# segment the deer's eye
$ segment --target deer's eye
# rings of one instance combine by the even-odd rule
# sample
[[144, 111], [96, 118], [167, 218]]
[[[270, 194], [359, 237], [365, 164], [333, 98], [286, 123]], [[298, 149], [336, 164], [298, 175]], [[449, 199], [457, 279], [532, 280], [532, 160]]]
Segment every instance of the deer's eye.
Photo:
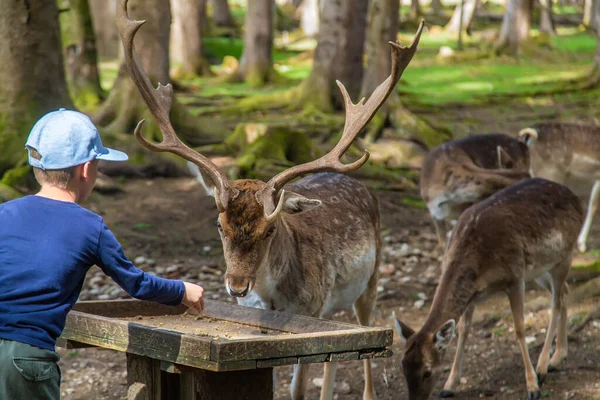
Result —
[[275, 226], [271, 226], [271, 228], [270, 226], [266, 233], [266, 237], [270, 237], [273, 234], [275, 230]]
[[219, 220], [218, 219], [215, 223], [215, 224], [219, 230], [222, 230], [222, 228], [221, 224]]
[[431, 377], [432, 373], [432, 372], [428, 370], [423, 373], [423, 379], [427, 379]]

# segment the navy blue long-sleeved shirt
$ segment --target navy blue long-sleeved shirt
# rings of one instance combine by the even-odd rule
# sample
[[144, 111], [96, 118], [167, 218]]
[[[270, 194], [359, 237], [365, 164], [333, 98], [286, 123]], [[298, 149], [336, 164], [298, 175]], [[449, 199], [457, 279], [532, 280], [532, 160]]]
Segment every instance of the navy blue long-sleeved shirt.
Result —
[[0, 204], [0, 338], [22, 342], [47, 349], [54, 350], [56, 340], [64, 328], [66, 316], [78, 298], [87, 272], [91, 266], [97, 265], [131, 296], [143, 300], [150, 300], [169, 305], [181, 304], [184, 293], [184, 282], [156, 277], [137, 269], [125, 255], [120, 245], [100, 216], [74, 203], [59, 201], [37, 196], [27, 196], [20, 199]]

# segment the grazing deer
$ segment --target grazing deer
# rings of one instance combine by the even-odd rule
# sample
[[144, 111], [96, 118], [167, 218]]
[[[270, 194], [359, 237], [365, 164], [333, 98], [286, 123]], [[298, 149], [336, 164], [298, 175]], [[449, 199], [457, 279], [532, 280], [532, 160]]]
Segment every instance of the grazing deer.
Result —
[[[426, 320], [421, 329], [415, 333], [411, 328], [394, 317], [398, 332], [405, 342], [405, 352], [402, 361], [403, 372], [407, 381], [410, 400], [428, 399], [438, 376], [445, 350], [453, 337], [456, 321], [460, 319], [458, 326], [459, 337], [453, 366], [440, 397], [450, 397], [461, 376], [465, 343], [471, 324], [475, 303], [498, 291], [504, 291], [508, 296], [513, 315], [515, 331], [523, 358], [529, 400], [540, 399], [538, 378], [542, 381], [549, 368], [557, 368], [567, 355], [567, 311], [566, 296], [568, 289], [566, 278], [570, 268], [573, 250], [583, 219], [582, 207], [576, 195], [563, 185], [539, 178], [526, 180], [504, 189], [466, 210], [460, 217], [451, 237], [442, 263], [443, 273]], [[525, 338], [524, 313], [525, 282], [534, 280], [552, 293], [552, 313], [544, 345], [535, 371], [531, 363]], [[549, 354], [556, 330], [558, 330], [555, 353], [549, 361]]]
[[479, 134], [445, 143], [430, 151], [423, 162], [420, 180], [420, 191], [433, 219], [440, 248], [446, 245], [447, 220], [457, 219], [464, 210], [507, 186], [529, 177], [529, 158], [527, 146], [516, 139], [504, 134]]
[[578, 249], [581, 253], [586, 251], [586, 243], [594, 215], [597, 209], [600, 191], [600, 126], [567, 123], [551, 122], [536, 124], [520, 131], [519, 138], [530, 148], [531, 160], [530, 175], [552, 180], [564, 184], [570, 176], [583, 181], [594, 182], [588, 204], [585, 221], [577, 241]]
[[[217, 223], [222, 242], [226, 264], [225, 285], [229, 294], [236, 297], [239, 304], [318, 317], [327, 317], [337, 310], [353, 307], [360, 324], [369, 326], [376, 299], [376, 287], [381, 251], [379, 202], [361, 182], [341, 174], [357, 169], [368, 160], [368, 152], [352, 164], [342, 164], [341, 157], [388, 96], [415, 54], [424, 23], [422, 21], [411, 46], [405, 47], [391, 42], [392, 74], [375, 90], [368, 100], [353, 104], [343, 84], [338, 83], [345, 101], [346, 115], [344, 130], [340, 141], [330, 153], [316, 160], [287, 169], [268, 181], [246, 179], [231, 181], [209, 159], [186, 146], [179, 140], [169, 119], [173, 87], [159, 85], [156, 91], [134, 56], [133, 37], [143, 22], [130, 20], [127, 14], [127, 0], [121, 0], [117, 16], [117, 22], [124, 46], [125, 62], [132, 77], [163, 133], [163, 142], [159, 144], [149, 142], [141, 134], [142, 120], [136, 128], [135, 135], [142, 145], [153, 151], [173, 152], [197, 166], [197, 173], [206, 189], [215, 199], [219, 215]], [[307, 364], [295, 365], [291, 389], [292, 399], [303, 399], [307, 383]], [[326, 366], [320, 399], [331, 399], [337, 364], [329, 361]], [[369, 361], [365, 359], [365, 399], [375, 398]], [[324, 171], [338, 172], [316, 174], [291, 183], [293, 179], [311, 173]]]

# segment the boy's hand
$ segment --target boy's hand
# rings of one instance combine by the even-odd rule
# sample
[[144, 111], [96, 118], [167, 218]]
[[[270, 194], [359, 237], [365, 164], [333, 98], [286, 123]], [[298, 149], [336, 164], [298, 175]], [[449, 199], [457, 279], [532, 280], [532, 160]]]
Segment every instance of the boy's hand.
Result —
[[203, 293], [204, 291], [201, 286], [186, 282], [184, 282], [185, 291], [182, 303], [188, 307], [193, 309], [199, 312], [203, 311], [204, 307], [204, 297]]

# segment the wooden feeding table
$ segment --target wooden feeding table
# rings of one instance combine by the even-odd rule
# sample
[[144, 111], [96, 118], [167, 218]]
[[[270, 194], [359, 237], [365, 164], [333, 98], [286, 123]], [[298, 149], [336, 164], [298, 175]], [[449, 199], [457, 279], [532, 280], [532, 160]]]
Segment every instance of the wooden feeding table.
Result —
[[59, 345], [68, 348], [96, 346], [126, 352], [129, 390], [127, 399], [176, 399], [199, 400], [228, 399], [255, 399], [265, 400], [273, 398], [273, 367], [285, 365], [387, 357], [391, 355], [392, 332], [390, 328], [366, 327], [280, 312], [257, 309], [216, 301], [206, 301], [206, 310], [201, 314], [193, 314], [184, 306], [171, 307], [138, 300], [79, 301], [69, 314]]

